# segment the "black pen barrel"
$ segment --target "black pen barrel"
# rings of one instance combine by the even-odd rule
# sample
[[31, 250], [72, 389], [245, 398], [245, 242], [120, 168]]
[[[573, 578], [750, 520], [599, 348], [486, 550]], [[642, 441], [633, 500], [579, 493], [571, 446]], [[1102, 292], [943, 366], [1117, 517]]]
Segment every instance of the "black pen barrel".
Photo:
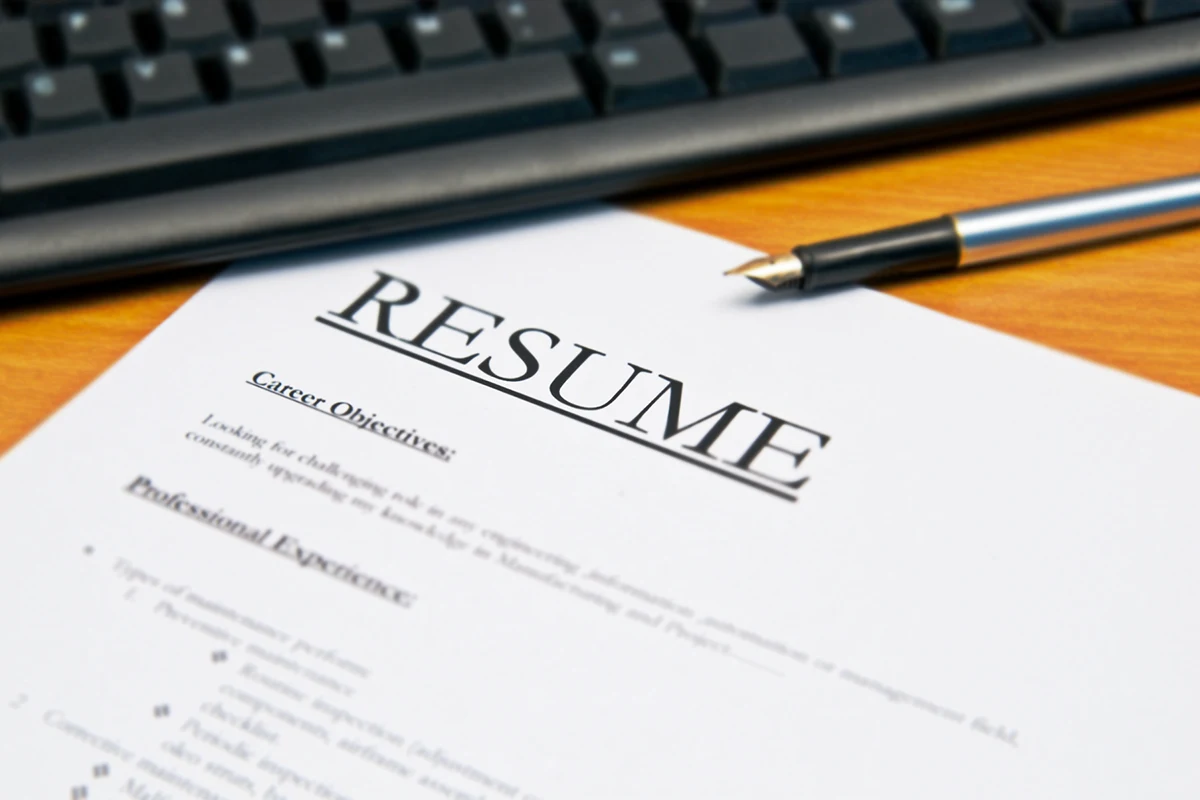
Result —
[[955, 268], [959, 265], [961, 245], [953, 219], [948, 216], [869, 233], [796, 247], [792, 252], [802, 262], [803, 274], [798, 289], [803, 292], [867, 281]]

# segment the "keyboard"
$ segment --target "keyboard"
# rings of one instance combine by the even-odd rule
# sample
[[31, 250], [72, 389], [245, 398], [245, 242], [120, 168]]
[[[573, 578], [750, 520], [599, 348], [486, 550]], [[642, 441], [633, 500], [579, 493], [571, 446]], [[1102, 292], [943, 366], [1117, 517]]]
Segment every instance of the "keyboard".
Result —
[[13, 292], [415, 229], [640, 190], [789, 162], [810, 161], [1186, 92], [1200, 86], [1200, 0], [437, 0], [125, 0], [0, 0], [0, 291]]

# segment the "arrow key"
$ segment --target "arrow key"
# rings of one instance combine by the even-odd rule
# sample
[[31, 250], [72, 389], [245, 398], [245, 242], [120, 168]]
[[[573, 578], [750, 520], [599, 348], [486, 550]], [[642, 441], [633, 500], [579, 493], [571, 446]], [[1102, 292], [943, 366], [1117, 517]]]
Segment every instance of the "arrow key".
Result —
[[200, 86], [192, 60], [184, 53], [173, 53], [154, 58], [133, 58], [125, 61], [122, 72], [128, 92], [131, 115], [138, 116], [205, 105], [206, 99]]

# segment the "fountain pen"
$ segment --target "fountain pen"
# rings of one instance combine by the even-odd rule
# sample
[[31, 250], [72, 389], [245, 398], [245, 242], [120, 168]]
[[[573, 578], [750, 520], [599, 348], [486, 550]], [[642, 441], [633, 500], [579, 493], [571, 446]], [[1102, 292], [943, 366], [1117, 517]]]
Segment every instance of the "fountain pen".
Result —
[[968, 267], [1191, 223], [1200, 222], [1200, 174], [964, 212], [879, 231], [795, 247], [790, 252], [758, 258], [724, 273], [728, 275], [741, 275], [769, 290], [797, 290], [804, 293], [854, 283]]

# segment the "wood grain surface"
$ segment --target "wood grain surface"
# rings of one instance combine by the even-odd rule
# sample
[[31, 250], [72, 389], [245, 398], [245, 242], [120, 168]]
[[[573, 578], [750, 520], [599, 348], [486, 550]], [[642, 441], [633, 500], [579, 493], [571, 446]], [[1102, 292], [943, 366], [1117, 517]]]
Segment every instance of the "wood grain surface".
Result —
[[[784, 174], [625, 200], [624, 206], [770, 252], [797, 244], [907, 222], [952, 211], [1053, 194], [1200, 172], [1200, 103], [1179, 103], [1026, 131], [793, 170]], [[912, 302], [1200, 395], [1200, 227], [988, 269], [889, 285], [884, 290]], [[187, 275], [39, 298], [8, 301], [0, 306], [0, 453], [9, 448], [131, 348], [197, 290], [213, 273], [212, 269]]]

